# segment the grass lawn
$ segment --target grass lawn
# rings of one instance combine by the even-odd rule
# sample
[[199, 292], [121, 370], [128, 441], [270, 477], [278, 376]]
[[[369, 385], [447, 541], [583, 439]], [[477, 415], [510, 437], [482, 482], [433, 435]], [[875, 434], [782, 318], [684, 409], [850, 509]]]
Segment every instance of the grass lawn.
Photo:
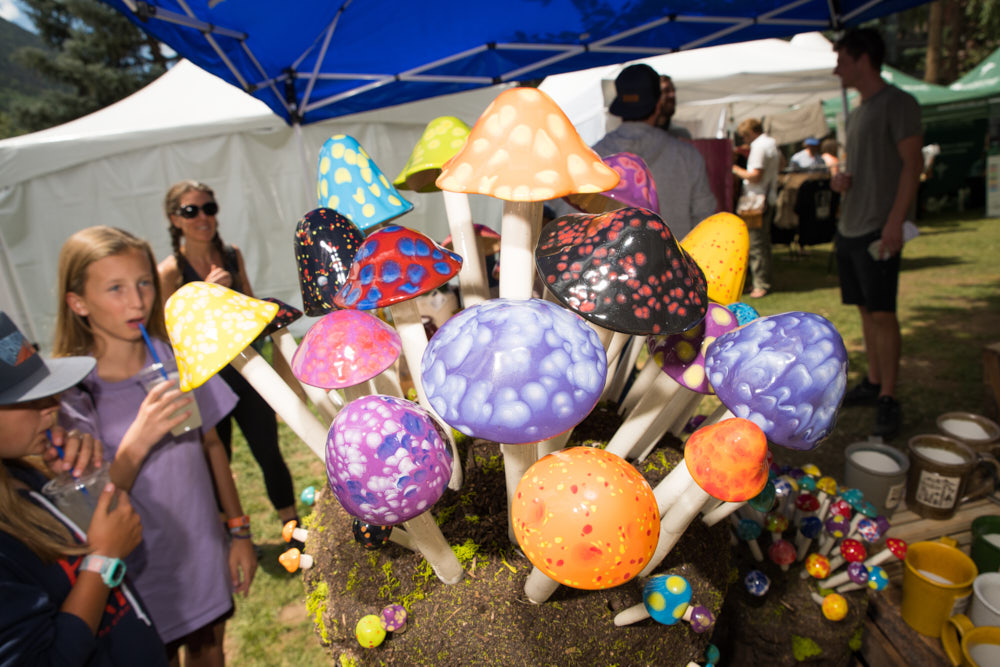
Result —
[[[936, 431], [935, 418], [944, 411], [959, 410], [981, 413], [985, 412], [982, 367], [982, 346], [1000, 339], [1000, 220], [952, 213], [920, 221], [921, 235], [906, 246], [901, 277], [899, 314], [903, 333], [903, 359], [899, 386], [904, 412], [904, 430], [891, 444], [902, 447], [913, 434]], [[298, 575], [289, 575], [276, 561], [283, 548], [278, 520], [265, 495], [260, 471], [236, 428], [233, 466], [244, 507], [252, 517], [255, 539], [262, 549], [261, 563], [249, 597], [237, 601], [237, 614], [227, 627], [227, 658], [232, 665], [329, 665], [305, 611], [303, 588]], [[850, 355], [849, 386], [859, 380], [864, 367], [860, 327], [856, 309], [841, 305], [830, 245], [812, 247], [807, 256], [795, 257], [782, 245], [774, 249], [774, 292], [752, 304], [764, 315], [797, 310], [816, 312], [831, 320], [841, 333]], [[812, 461], [834, 476], [843, 477], [843, 448], [852, 442], [865, 439], [874, 421], [874, 408], [841, 409], [835, 432], [817, 449], [804, 454], [776, 448], [779, 461], [797, 464]], [[297, 492], [309, 484], [321, 490], [326, 482], [323, 464], [282, 423], [281, 434], [284, 454], [294, 476]], [[710, 410], [710, 401], [704, 401], [702, 412]], [[304, 517], [310, 509], [299, 507]]]

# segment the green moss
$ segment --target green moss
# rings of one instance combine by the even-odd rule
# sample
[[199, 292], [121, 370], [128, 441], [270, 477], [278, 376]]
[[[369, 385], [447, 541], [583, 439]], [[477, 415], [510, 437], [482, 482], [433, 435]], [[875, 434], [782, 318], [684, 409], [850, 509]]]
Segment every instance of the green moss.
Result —
[[338, 662], [339, 662], [340, 667], [358, 667], [359, 663], [357, 659], [345, 653], [340, 655]]
[[317, 514], [315, 510], [309, 514], [305, 516], [300, 518], [300, 525], [302, 528], [311, 529], [313, 525], [317, 518]]
[[401, 583], [397, 577], [393, 574], [391, 561], [388, 561], [382, 564], [382, 570], [386, 578], [386, 582], [379, 588], [379, 597], [391, 598], [394, 590], [400, 587]]
[[438, 526], [442, 526], [448, 522], [454, 515], [458, 508], [454, 505], [450, 505], [438, 511], [435, 521]]
[[810, 638], [793, 635], [791, 637], [793, 654], [794, 658], [799, 662], [822, 655], [822, 651], [818, 644]]
[[859, 624], [849, 641], [849, 647], [852, 652], [857, 652], [861, 649], [864, 633], [864, 626]]
[[740, 573], [738, 567], [733, 567], [729, 569], [728, 584], [730, 585], [735, 584], [740, 579]]
[[329, 592], [328, 586], [325, 581], [320, 581], [309, 593], [306, 600], [307, 614], [312, 617], [318, 631], [324, 644], [330, 644], [329, 635], [325, 624], [323, 618], [327, 605], [327, 600]]
[[477, 524], [480, 520], [480, 516], [467, 514], [464, 517], [467, 522], [474, 524]]
[[358, 563], [354, 563], [348, 573], [346, 579], [344, 587], [345, 592], [350, 592], [357, 584], [359, 580], [358, 573], [360, 565]]
[[460, 545], [454, 545], [450, 547], [462, 565], [464, 567], [470, 563], [476, 555], [479, 550], [479, 545], [477, 544], [470, 538]]

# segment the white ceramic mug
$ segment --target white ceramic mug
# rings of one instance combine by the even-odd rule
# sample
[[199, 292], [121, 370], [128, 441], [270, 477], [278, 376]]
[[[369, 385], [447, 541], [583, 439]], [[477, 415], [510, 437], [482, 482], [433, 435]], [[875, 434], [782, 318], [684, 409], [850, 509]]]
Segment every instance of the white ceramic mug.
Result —
[[968, 616], [976, 627], [985, 626], [1000, 626], [1000, 572], [980, 574], [973, 583], [973, 594]]

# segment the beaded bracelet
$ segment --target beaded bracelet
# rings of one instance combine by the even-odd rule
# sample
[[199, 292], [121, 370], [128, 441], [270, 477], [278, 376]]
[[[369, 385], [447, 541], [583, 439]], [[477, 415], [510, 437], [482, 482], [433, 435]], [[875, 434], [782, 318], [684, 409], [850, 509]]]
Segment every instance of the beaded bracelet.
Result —
[[252, 536], [249, 532], [249, 531], [245, 534], [243, 534], [231, 533], [231, 537], [234, 539], [246, 539], [248, 540], [252, 538]]

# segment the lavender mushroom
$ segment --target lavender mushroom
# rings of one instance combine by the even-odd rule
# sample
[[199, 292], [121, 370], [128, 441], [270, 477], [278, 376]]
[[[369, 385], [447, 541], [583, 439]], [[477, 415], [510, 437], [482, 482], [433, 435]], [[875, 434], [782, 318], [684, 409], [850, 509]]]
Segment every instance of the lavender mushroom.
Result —
[[803, 312], [791, 312], [758, 319], [718, 338], [709, 350], [706, 363], [709, 379], [719, 398], [734, 414], [756, 422], [773, 442], [797, 450], [810, 450], [831, 432], [846, 385], [847, 357], [843, 341], [831, 323], [819, 315]]

